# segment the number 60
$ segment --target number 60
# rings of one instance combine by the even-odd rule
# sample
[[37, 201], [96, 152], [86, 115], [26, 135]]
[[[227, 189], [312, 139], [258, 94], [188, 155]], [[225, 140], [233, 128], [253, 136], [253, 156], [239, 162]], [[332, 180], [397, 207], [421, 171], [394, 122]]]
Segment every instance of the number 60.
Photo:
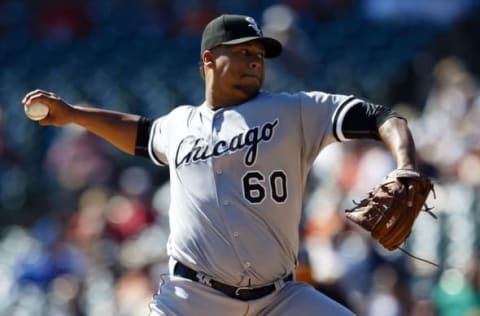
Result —
[[276, 170], [271, 173], [269, 177], [269, 183], [265, 184], [265, 176], [259, 171], [251, 171], [246, 173], [242, 178], [244, 197], [250, 202], [254, 204], [262, 203], [266, 196], [267, 186], [269, 184], [271, 197], [276, 203], [284, 203], [287, 198], [287, 176], [283, 170]]

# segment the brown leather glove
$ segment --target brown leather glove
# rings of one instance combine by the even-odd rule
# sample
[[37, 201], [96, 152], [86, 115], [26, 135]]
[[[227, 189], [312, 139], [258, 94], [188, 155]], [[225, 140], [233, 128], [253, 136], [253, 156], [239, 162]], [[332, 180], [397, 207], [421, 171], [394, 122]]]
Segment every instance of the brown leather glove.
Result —
[[426, 206], [425, 202], [429, 194], [433, 189], [433, 185], [428, 177], [412, 170], [403, 170], [399, 169], [390, 173], [385, 180], [369, 192], [367, 197], [358, 203], [353, 208], [346, 210], [346, 217], [366, 230], [370, 232], [372, 237], [380, 242], [386, 249], [391, 250], [397, 249], [410, 235], [414, 222], [421, 210], [426, 211], [435, 217], [430, 211], [431, 209]]

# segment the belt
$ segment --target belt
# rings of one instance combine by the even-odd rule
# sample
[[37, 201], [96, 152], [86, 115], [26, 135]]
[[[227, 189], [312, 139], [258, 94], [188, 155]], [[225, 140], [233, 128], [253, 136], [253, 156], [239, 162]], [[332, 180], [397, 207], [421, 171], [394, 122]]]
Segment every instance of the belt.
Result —
[[[276, 285], [272, 284], [265, 286], [255, 288], [247, 287], [236, 287], [225, 284], [214, 280], [206, 279], [205, 274], [196, 271], [190, 268], [179, 262], [176, 262], [174, 269], [174, 275], [180, 276], [187, 279], [204, 284], [225, 294], [230, 297], [241, 300], [245, 301], [258, 299], [265, 296], [270, 294], [276, 289]], [[281, 280], [281, 282], [287, 282], [293, 280], [293, 276], [294, 275], [290, 274]]]

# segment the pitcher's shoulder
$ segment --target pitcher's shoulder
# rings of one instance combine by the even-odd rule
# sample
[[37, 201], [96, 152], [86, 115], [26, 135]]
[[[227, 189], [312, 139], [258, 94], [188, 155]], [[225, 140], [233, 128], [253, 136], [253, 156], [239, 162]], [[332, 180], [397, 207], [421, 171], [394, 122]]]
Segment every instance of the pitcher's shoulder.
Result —
[[190, 105], [178, 105], [165, 115], [166, 116], [170, 118], [174, 118], [188, 117], [190, 116], [198, 110], [198, 106]]
[[262, 99], [289, 100], [293, 100], [305, 98], [320, 99], [325, 99], [337, 97], [345, 97], [344, 95], [338, 94], [329, 93], [324, 91], [308, 91], [300, 90], [302, 91], [290, 92], [276, 92], [262, 91], [258, 97]]
[[187, 105], [179, 105], [174, 108], [167, 113], [155, 119], [155, 122], [164, 126], [171, 125], [178, 125], [182, 122], [186, 122], [190, 120], [193, 115], [197, 112], [197, 106]]
[[286, 104], [299, 103], [301, 98], [301, 92], [276, 92], [262, 91], [257, 98], [258, 101], [266, 103], [270, 103], [278, 105], [282, 104]]

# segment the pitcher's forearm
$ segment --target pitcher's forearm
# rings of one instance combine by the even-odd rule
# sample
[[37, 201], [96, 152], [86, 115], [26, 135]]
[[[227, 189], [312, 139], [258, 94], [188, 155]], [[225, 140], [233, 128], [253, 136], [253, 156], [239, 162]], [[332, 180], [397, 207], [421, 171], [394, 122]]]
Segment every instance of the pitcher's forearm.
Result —
[[416, 157], [415, 146], [413, 138], [405, 120], [397, 118], [393, 118], [386, 121], [379, 129], [379, 133], [382, 140], [393, 156], [396, 160], [398, 169], [416, 169]]
[[140, 116], [131, 114], [95, 108], [79, 106], [72, 106], [72, 112], [71, 123], [81, 126], [109, 142], [119, 149], [129, 154], [133, 155], [135, 151], [135, 146], [138, 123]]

